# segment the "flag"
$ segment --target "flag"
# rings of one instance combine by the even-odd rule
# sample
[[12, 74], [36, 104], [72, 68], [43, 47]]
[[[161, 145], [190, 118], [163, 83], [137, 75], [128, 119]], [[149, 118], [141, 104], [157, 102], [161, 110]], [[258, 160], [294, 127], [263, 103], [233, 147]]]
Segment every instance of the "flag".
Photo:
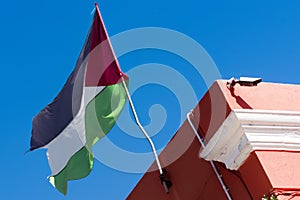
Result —
[[47, 157], [52, 173], [49, 177], [49, 182], [62, 193], [66, 195], [68, 180], [76, 180], [87, 176], [90, 172], [93, 166], [94, 158], [92, 151], [92, 147], [96, 142], [107, 134], [114, 125], [126, 101], [126, 94], [122, 84], [122, 76], [128, 83], [128, 77], [121, 70], [113, 51], [97, 4], [96, 5], [96, 11], [85, 42], [78, 59], [75, 68], [67, 80], [62, 89], [52, 102], [43, 109], [33, 118], [32, 127], [32, 134], [30, 144], [30, 151], [40, 148], [47, 148]]

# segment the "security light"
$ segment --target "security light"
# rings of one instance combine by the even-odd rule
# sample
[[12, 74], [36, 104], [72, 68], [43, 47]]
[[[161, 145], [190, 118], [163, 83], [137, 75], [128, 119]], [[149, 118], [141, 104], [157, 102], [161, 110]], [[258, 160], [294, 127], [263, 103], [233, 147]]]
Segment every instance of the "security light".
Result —
[[244, 77], [240, 77], [240, 79], [235, 79], [233, 76], [227, 83], [227, 87], [232, 88], [238, 83], [239, 84], [242, 86], [257, 86], [261, 81], [262, 83], [262, 78], [256, 78]]

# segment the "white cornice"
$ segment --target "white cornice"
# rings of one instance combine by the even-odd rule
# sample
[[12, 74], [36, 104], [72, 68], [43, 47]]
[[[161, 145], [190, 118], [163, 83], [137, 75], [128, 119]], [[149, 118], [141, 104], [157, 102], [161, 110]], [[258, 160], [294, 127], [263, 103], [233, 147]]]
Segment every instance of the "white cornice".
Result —
[[247, 158], [252, 151], [257, 150], [277, 150], [296, 151], [300, 151], [300, 112], [265, 110], [258, 110], [238, 109], [232, 111], [215, 134], [214, 135], [200, 153], [200, 157], [201, 157], [207, 160], [211, 160], [223, 162], [229, 169], [237, 170]]

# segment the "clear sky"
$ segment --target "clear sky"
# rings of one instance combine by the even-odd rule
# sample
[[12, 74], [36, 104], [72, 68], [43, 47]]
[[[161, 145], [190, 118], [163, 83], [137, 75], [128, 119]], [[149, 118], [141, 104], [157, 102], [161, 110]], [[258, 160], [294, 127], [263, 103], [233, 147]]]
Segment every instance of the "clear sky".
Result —
[[[213, 1], [191, 0], [154, 0], [150, 1], [132, 0], [123, 1], [111, 0], [104, 0], [98, 3], [109, 35], [117, 39], [112, 41], [116, 52], [126, 52], [119, 59], [122, 70], [130, 75], [131, 83], [130, 90], [141, 121], [152, 136], [158, 149], [162, 148], [177, 130], [189, 109], [193, 108], [211, 83], [212, 79], [237, 77], [241, 76], [262, 77], [264, 81], [285, 83], [300, 84], [300, 1], [292, 0]], [[29, 148], [32, 118], [56, 96], [74, 67], [92, 19], [91, 12], [94, 7], [94, 1], [87, 0], [83, 1], [56, 0], [48, 1], [2, 1], [0, 8], [0, 18], [1, 30], [0, 34], [1, 82], [2, 87], [1, 104], [1, 179], [1, 199], [35, 199], [54, 200], [67, 199], [71, 200], [82, 199], [124, 199], [129, 193], [140, 178], [149, 163], [150, 148], [147, 142], [133, 125], [126, 106], [119, 123], [107, 136], [107, 142], [100, 142], [95, 147], [96, 160], [92, 173], [82, 180], [70, 182], [67, 197], [63, 196], [50, 185], [46, 178], [50, 172], [44, 149], [24, 154]], [[189, 60], [189, 56], [196, 60], [199, 65], [195, 66]], [[209, 55], [215, 64], [204, 61]], [[182, 83], [188, 83], [183, 88]], [[153, 27], [145, 29], [136, 28]]]

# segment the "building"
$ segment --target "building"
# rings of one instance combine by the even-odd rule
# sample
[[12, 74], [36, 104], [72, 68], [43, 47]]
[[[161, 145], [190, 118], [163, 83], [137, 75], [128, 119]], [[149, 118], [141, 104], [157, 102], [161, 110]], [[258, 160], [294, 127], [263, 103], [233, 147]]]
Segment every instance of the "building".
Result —
[[[196, 107], [192, 110], [187, 119], [179, 129], [160, 155], [160, 161], [167, 172], [172, 184], [167, 195], [159, 179], [159, 175], [155, 162], [149, 169], [128, 196], [128, 200], [150, 199], [169, 200], [210, 200], [214, 199], [255, 200], [261, 200], [264, 195], [270, 196], [274, 194], [280, 200], [289, 199], [300, 200], [300, 85], [296, 85], [269, 83], [261, 83], [254, 87], [241, 86], [237, 84], [231, 89], [227, 87], [227, 81], [219, 80], [212, 85]], [[203, 147], [198, 138], [203, 139]]]

